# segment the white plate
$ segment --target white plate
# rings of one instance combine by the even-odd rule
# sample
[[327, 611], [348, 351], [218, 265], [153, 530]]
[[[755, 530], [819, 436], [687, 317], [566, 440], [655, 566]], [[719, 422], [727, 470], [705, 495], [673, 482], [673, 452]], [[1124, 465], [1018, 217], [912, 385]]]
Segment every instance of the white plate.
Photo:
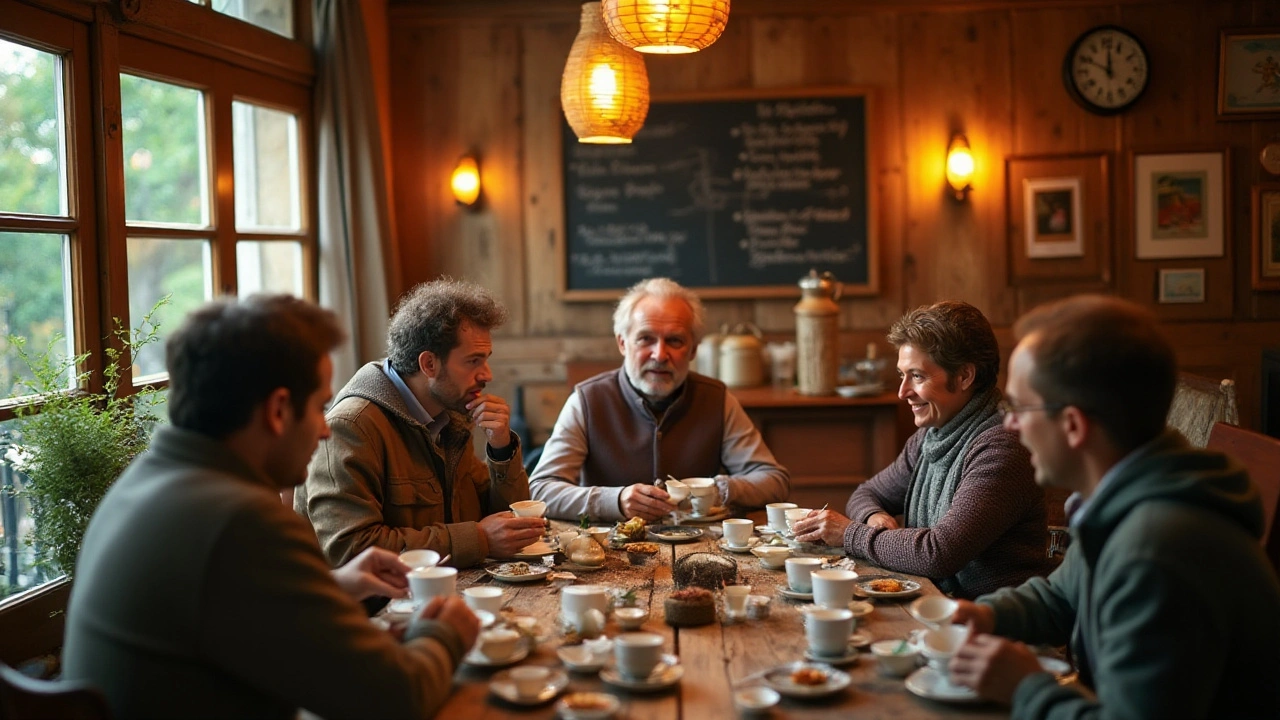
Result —
[[[843, 690], [850, 684], [850, 675], [826, 664], [800, 661], [779, 666], [767, 672], [764, 676], [764, 680], [767, 685], [784, 696], [799, 698], [809, 698], [827, 696]], [[811, 668], [820, 670], [826, 673], [827, 681], [820, 685], [798, 685], [791, 680], [791, 674], [801, 668]]]
[[601, 670], [611, 657], [611, 653], [607, 650], [599, 652], [592, 651], [582, 644], [572, 646], [560, 646], [556, 652], [558, 657], [567, 668], [576, 672], [592, 673]]
[[[559, 701], [556, 706], [559, 716], [565, 720], [603, 720], [613, 717], [620, 707], [620, 703], [617, 697], [606, 693], [592, 692], [582, 692], [580, 693], [572, 693]], [[588, 696], [604, 706], [598, 709], [589, 709], [576, 710], [571, 708], [567, 701], [570, 696]]]
[[711, 512], [704, 515], [698, 515], [690, 513], [679, 512], [677, 515], [678, 523], [682, 524], [689, 523], [705, 523], [716, 522], [730, 517], [731, 514], [728, 508], [721, 506], [712, 507]]
[[600, 679], [606, 683], [624, 689], [638, 691], [649, 691], [658, 690], [670, 687], [679, 681], [684, 674], [684, 670], [675, 655], [664, 654], [660, 663], [648, 677], [643, 679], [633, 679], [623, 676], [615, 666], [606, 667], [600, 671]]
[[846, 651], [842, 655], [834, 656], [830, 656], [817, 653], [811, 648], [807, 648], [803, 656], [809, 660], [820, 663], [825, 663], [836, 666], [845, 666], [857, 662], [860, 654], [856, 646], [851, 643], [846, 647]]
[[969, 703], [980, 701], [980, 696], [971, 688], [951, 684], [943, 675], [933, 668], [927, 666], [917, 670], [906, 679], [905, 686], [908, 691], [918, 696], [928, 699], [943, 702]]
[[701, 528], [676, 525], [658, 525], [649, 527], [647, 533], [650, 540], [672, 543], [679, 543], [690, 542], [702, 539], [705, 531]]
[[813, 601], [813, 596], [812, 592], [805, 593], [794, 591], [788, 588], [783, 587], [778, 589], [779, 595], [789, 599], [804, 601]]
[[494, 661], [480, 653], [478, 649], [474, 648], [463, 658], [463, 662], [474, 666], [483, 667], [505, 667], [519, 662], [527, 657], [530, 651], [526, 643], [518, 643], [514, 652], [507, 658], [501, 661]]
[[903, 586], [903, 590], [895, 592], [885, 592], [872, 590], [867, 587], [869, 583], [881, 578], [871, 577], [869, 578], [860, 578], [855, 585], [855, 592], [864, 597], [877, 598], [897, 599], [911, 597], [918, 594], [921, 590], [921, 585], [917, 582], [902, 578], [887, 578], [898, 580]]
[[851, 601], [848, 607], [854, 614], [854, 618], [861, 618], [870, 614], [874, 611], [874, 607], [870, 602], [862, 601]]
[[553, 668], [541, 692], [534, 696], [528, 697], [521, 696], [517, 693], [515, 683], [511, 678], [509, 669], [498, 673], [492, 678], [489, 684], [490, 691], [495, 695], [513, 704], [528, 706], [538, 705], [550, 701], [558, 695], [568, 686], [569, 680], [567, 673], [557, 668]]
[[836, 387], [837, 393], [846, 398], [855, 397], [862, 397], [878, 395], [885, 391], [883, 383], [869, 383], [871, 384], [851, 385], [845, 385]]
[[500, 572], [500, 568], [510, 563], [502, 563], [504, 564], [486, 567], [485, 572], [495, 579], [512, 583], [521, 583], [530, 582], [543, 579], [551, 572], [551, 568], [541, 565], [529, 563], [530, 573], [521, 575], [513, 575]]
[[717, 545], [722, 549], [730, 552], [742, 554], [746, 553], [750, 553], [752, 549], [760, 544], [760, 539], [755, 537], [751, 537], [746, 546], [738, 546], [730, 545], [726, 539], [722, 538], [717, 540]]

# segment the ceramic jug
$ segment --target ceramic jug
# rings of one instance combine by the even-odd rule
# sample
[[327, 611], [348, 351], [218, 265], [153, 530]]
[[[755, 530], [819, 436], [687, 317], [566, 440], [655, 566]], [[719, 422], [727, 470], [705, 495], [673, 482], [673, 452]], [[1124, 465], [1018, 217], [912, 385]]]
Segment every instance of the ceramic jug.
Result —
[[801, 300], [795, 307], [797, 334], [797, 392], [808, 395], [829, 395], [835, 392], [839, 371], [838, 348], [838, 331], [839, 307], [837, 303], [842, 291], [842, 286], [829, 271], [819, 276], [816, 270], [812, 270], [798, 282], [802, 293]]
[[696, 371], [700, 374], [713, 378], [720, 379], [720, 349], [723, 338], [728, 331], [728, 327], [726, 323], [720, 327], [719, 333], [709, 333], [703, 337], [697, 348], [696, 359]]
[[723, 337], [720, 349], [720, 379], [729, 387], [749, 387], [762, 384], [764, 379], [763, 358], [763, 343], [761, 331], [750, 323], [740, 323], [735, 327], [733, 332]]

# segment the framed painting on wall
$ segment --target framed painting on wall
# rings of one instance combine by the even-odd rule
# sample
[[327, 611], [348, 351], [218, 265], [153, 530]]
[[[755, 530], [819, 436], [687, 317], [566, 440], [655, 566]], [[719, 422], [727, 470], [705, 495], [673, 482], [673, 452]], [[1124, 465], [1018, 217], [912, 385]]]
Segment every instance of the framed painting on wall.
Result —
[[1280, 29], [1260, 29], [1223, 30], [1220, 36], [1220, 56], [1218, 102], [1218, 114], [1223, 119], [1255, 119], [1267, 117], [1280, 117]]
[[1205, 273], [1202, 267], [1192, 269], [1161, 269], [1159, 273], [1158, 302], [1163, 303], [1201, 303], [1205, 301]]
[[1264, 184], [1254, 186], [1252, 208], [1253, 223], [1252, 264], [1253, 287], [1258, 290], [1280, 290], [1280, 184]]
[[1135, 153], [1132, 164], [1133, 180], [1135, 251], [1138, 259], [1206, 257], [1223, 257], [1226, 232], [1226, 156], [1223, 151], [1159, 154]]
[[1110, 278], [1110, 219], [1107, 182], [1107, 154], [1085, 154], [1008, 157], [1006, 161], [1006, 202], [1010, 253], [1011, 284], [1017, 285], [1048, 280], [1065, 281], [1104, 282]]

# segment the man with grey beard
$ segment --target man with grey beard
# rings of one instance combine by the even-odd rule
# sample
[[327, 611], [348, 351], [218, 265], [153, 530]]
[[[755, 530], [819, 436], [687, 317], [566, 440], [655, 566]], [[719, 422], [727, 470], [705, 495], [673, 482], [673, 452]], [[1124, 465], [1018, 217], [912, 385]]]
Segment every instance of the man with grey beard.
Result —
[[695, 293], [666, 278], [651, 278], [634, 285], [620, 301], [614, 314], [614, 334], [624, 362], [621, 368], [603, 373], [578, 384], [563, 408], [530, 483], [532, 498], [546, 501], [548, 517], [573, 519], [584, 513], [599, 521], [639, 517], [654, 521], [672, 512], [667, 493], [652, 483], [658, 478], [714, 477], [718, 506], [758, 507], [788, 498], [791, 483], [787, 471], [778, 464], [740, 404], [722, 382], [688, 371], [705, 328], [703, 305]]

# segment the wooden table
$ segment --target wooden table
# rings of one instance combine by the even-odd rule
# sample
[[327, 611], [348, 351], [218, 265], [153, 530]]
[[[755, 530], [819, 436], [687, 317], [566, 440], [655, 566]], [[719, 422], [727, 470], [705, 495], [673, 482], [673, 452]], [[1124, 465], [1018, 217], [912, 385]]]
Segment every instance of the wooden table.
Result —
[[[753, 555], [730, 555], [738, 562], [740, 578], [753, 586], [753, 593], [773, 597], [769, 618], [675, 630], [663, 622], [663, 600], [673, 591], [672, 562], [692, 552], [721, 552], [712, 539], [677, 545], [662, 545], [657, 559], [642, 567], [629, 566], [625, 553], [610, 550], [603, 570], [577, 573], [579, 583], [621, 584], [636, 588], [640, 606], [649, 608], [651, 615], [642, 630], [663, 634], [667, 641], [664, 651], [677, 654], [686, 672], [676, 687], [653, 694], [631, 693], [609, 687], [593, 674], [570, 673], [569, 692], [588, 690], [611, 692], [623, 702], [618, 718], [708, 720], [737, 717], [731, 700], [733, 681], [778, 665], [802, 659], [806, 647], [800, 604], [777, 596], [776, 589], [786, 585], [785, 572], [764, 569]], [[827, 699], [801, 701], [784, 697], [770, 717], [805, 718], [906, 718], [910, 720], [949, 717], [978, 718], [1007, 718], [1007, 710], [991, 704], [947, 705], [915, 697], [905, 690], [903, 680], [880, 675], [873, 656], [865, 652], [856, 664], [842, 668], [852, 676], [851, 687]], [[506, 589], [514, 611], [539, 618], [542, 629], [551, 633], [523, 662], [560, 668], [555, 651], [561, 642], [556, 626], [563, 581], [510, 584], [493, 580], [478, 568], [459, 572], [459, 589], [492, 582]], [[531, 708], [512, 705], [490, 694], [487, 683], [496, 670], [463, 665], [455, 676], [455, 691], [438, 716], [444, 718], [554, 718], [554, 702]], [[875, 612], [860, 621], [859, 628], [876, 639], [899, 638], [922, 626], [908, 615], [905, 602], [877, 602]], [[930, 581], [918, 577], [928, 594], [939, 593]], [[620, 631], [611, 619], [605, 633], [611, 636]], [[858, 572], [870, 573], [875, 569], [859, 563]]]

